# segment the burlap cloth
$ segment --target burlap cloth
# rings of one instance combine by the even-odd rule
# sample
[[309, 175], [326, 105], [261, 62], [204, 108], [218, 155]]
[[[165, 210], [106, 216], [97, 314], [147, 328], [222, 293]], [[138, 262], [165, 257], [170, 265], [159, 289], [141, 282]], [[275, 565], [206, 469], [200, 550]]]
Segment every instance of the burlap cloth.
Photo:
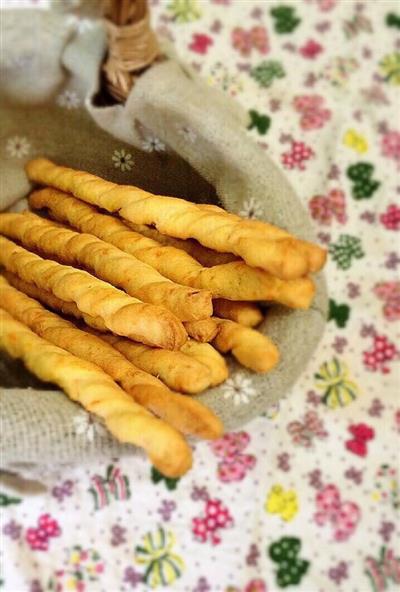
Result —
[[[150, 68], [138, 81], [125, 104], [108, 107], [96, 106], [100, 66], [106, 50], [104, 30], [100, 22], [95, 22], [85, 31], [75, 31], [73, 20], [47, 12], [10, 12], [3, 15], [3, 49], [1, 61], [0, 147], [1, 209], [21, 207], [21, 200], [30, 188], [22, 167], [27, 159], [41, 155], [54, 159], [58, 163], [80, 168], [117, 182], [136, 184], [150, 191], [184, 197], [191, 200], [223, 204], [228, 210], [239, 212], [252, 201], [263, 213], [262, 217], [306, 239], [314, 239], [308, 216], [285, 177], [246, 133], [247, 114], [225, 95], [209, 87], [174, 58]], [[30, 465], [54, 466], [60, 463], [89, 462], [92, 458], [136, 453], [132, 446], [120, 446], [102, 430], [91, 429], [92, 440], [76, 426], [82, 410], [60, 392], [33, 379], [19, 363], [3, 357], [1, 364], [1, 428], [2, 448], [1, 467], [20, 470]], [[214, 409], [229, 430], [239, 426], [261, 413], [285, 395], [305, 367], [323, 332], [326, 319], [327, 297], [323, 276], [318, 276], [316, 300], [309, 311], [295, 311], [276, 306], [272, 307], [262, 327], [279, 347], [281, 358], [279, 366], [267, 376], [256, 375], [230, 361], [233, 386], [248, 378], [255, 392], [249, 404], [235, 405], [233, 398], [224, 398], [224, 387], [212, 389], [198, 397]]]

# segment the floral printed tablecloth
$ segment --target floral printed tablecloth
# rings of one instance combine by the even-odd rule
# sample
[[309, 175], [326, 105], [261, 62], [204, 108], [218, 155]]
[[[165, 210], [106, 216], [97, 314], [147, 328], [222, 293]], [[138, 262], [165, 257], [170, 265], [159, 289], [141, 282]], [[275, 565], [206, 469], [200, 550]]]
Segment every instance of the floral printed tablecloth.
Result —
[[[398, 332], [400, 319], [399, 244], [400, 216], [400, 119], [400, 12], [398, 2], [335, 0], [202, 0], [152, 0], [152, 13], [155, 29], [175, 43], [178, 53], [209, 81], [237, 99], [250, 113], [249, 135], [281, 165], [309, 210], [321, 243], [329, 245], [330, 257], [326, 272], [330, 289], [330, 318], [323, 341], [289, 397], [277, 408], [215, 443], [196, 445], [194, 470], [180, 480], [166, 480], [141, 459], [123, 459], [64, 472], [46, 493], [24, 497], [3, 486], [0, 497], [2, 507], [1, 588], [7, 592], [34, 592], [75, 590], [81, 592], [146, 590], [165, 587], [181, 592], [273, 592], [289, 586], [301, 592], [360, 592], [394, 590], [400, 583], [399, 530], [399, 465], [400, 405], [398, 400], [399, 368]], [[251, 404], [252, 386], [241, 382], [227, 385], [226, 396], [236, 396], [237, 404]], [[30, 150], [28, 140], [12, 137], [4, 148], [18, 158]], [[57, 102], [66, 109], [80, 108], [81, 97], [64, 93]], [[257, 217], [257, 209], [249, 200], [247, 215]], [[91, 25], [89, 21], [75, 21], [79, 31]], [[46, 6], [48, 2], [33, 0], [24, 5]]]

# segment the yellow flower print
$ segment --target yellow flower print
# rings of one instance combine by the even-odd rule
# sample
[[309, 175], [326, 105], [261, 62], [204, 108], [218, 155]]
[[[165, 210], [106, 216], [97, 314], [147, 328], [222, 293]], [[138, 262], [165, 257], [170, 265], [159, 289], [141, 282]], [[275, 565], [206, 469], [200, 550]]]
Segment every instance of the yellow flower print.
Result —
[[385, 78], [385, 80], [391, 84], [396, 85], [400, 85], [400, 52], [394, 52], [386, 55], [380, 63], [380, 69]]
[[299, 508], [297, 495], [295, 491], [289, 489], [285, 491], [281, 485], [274, 485], [271, 489], [266, 500], [265, 509], [268, 513], [277, 514], [286, 522], [293, 520], [297, 513]]
[[80, 562], [81, 556], [79, 551], [74, 550], [71, 554], [70, 559], [70, 563], [73, 564], [77, 564]]
[[346, 406], [356, 399], [359, 393], [359, 388], [353, 381], [349, 380], [349, 371], [346, 364], [336, 358], [329, 362], [326, 362], [320, 366], [319, 371], [314, 376], [316, 380], [316, 387], [324, 392], [322, 400], [330, 409], [335, 409], [340, 406], [342, 407]]
[[70, 577], [65, 583], [66, 589], [69, 590], [74, 590], [76, 589], [77, 581], [74, 577]]
[[156, 532], [149, 532], [144, 536], [142, 544], [136, 547], [135, 552], [135, 561], [146, 566], [144, 578], [145, 582], [152, 588], [169, 585], [181, 576], [184, 566], [184, 562], [179, 556], [172, 552], [175, 542], [175, 538], [171, 531], [166, 532], [161, 526]]
[[348, 129], [343, 138], [343, 144], [361, 154], [362, 154], [368, 151], [368, 143], [365, 137], [353, 129]]

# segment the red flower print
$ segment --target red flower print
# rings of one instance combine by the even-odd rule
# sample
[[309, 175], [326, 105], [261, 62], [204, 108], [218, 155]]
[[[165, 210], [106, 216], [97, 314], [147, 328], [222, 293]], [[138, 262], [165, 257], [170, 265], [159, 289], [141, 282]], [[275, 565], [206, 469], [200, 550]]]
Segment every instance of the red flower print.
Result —
[[61, 535], [61, 530], [56, 520], [52, 519], [49, 514], [44, 514], [39, 517], [37, 528], [28, 528], [26, 532], [25, 538], [27, 542], [32, 550], [37, 550], [48, 551], [49, 539], [53, 537], [57, 537]]
[[262, 54], [267, 54], [269, 51], [269, 43], [267, 31], [263, 26], [255, 26], [247, 31], [241, 27], [237, 27], [233, 29], [231, 37], [233, 47], [243, 56], [249, 56], [254, 48]]
[[318, 95], [301, 95], [294, 98], [293, 105], [296, 111], [302, 114], [300, 121], [300, 126], [304, 131], [315, 129], [322, 128], [327, 121], [331, 118], [331, 110], [324, 108], [324, 98]]
[[267, 592], [267, 588], [265, 583], [264, 581], [258, 578], [252, 580], [248, 582], [244, 589], [244, 592]]
[[347, 430], [352, 434], [353, 438], [345, 442], [346, 449], [355, 454], [364, 458], [367, 454], [367, 442], [375, 438], [375, 434], [374, 429], [363, 423], [351, 425]]
[[318, 43], [316, 41], [309, 39], [303, 46], [299, 48], [299, 52], [304, 58], [309, 59], [314, 59], [323, 51], [323, 47]]
[[332, 525], [334, 541], [345, 541], [353, 534], [361, 517], [361, 513], [359, 507], [354, 502], [343, 502], [338, 489], [335, 485], [330, 484], [317, 492], [316, 497], [316, 503], [317, 511], [313, 518], [318, 526], [322, 526], [328, 523]]
[[243, 451], [247, 446], [250, 441], [250, 436], [246, 432], [226, 433], [222, 438], [212, 443], [211, 447], [215, 455], [222, 459], [218, 465], [218, 476], [221, 481], [226, 482], [240, 481], [246, 476], [247, 472], [255, 466], [256, 460], [254, 456], [249, 454], [243, 454]]
[[389, 230], [395, 231], [400, 230], [400, 208], [395, 204], [390, 204], [387, 208], [386, 212], [380, 215], [380, 222]]
[[211, 37], [205, 34], [192, 34], [192, 41], [189, 46], [189, 50], [190, 49], [195, 52], [203, 55], [207, 53], [209, 46], [213, 44], [213, 41]]
[[375, 334], [373, 337], [374, 342], [371, 350], [363, 352], [363, 362], [367, 369], [373, 372], [379, 371], [383, 374], [387, 374], [390, 373], [390, 368], [387, 363], [399, 358], [399, 353], [395, 345], [389, 341], [386, 336]]
[[296, 168], [300, 170], [305, 170], [305, 166], [304, 162], [315, 156], [312, 149], [303, 142], [292, 141], [290, 151], [286, 152], [281, 155], [281, 160], [285, 168], [292, 169]]
[[341, 224], [345, 224], [347, 220], [345, 197], [344, 192], [338, 189], [332, 189], [327, 196], [319, 195], [314, 196], [309, 202], [309, 206], [312, 218], [316, 220], [321, 224], [326, 225], [330, 225], [333, 220], [337, 221]]
[[192, 518], [192, 531], [196, 539], [201, 542], [209, 541], [214, 545], [221, 543], [221, 538], [218, 531], [233, 526], [233, 519], [228, 510], [219, 499], [210, 499], [206, 501], [205, 508], [205, 514], [199, 517]]

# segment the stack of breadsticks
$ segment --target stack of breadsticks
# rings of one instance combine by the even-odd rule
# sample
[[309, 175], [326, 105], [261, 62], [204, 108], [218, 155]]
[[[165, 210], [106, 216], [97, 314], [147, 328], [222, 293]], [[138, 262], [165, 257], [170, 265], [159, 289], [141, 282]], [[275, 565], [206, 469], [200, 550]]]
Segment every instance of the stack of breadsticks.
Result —
[[327, 253], [316, 245], [297, 239], [281, 229], [263, 222], [243, 219], [216, 206], [193, 204], [182, 199], [154, 195], [135, 187], [117, 185], [90, 174], [59, 166], [45, 159], [37, 159], [27, 163], [28, 179], [44, 187], [29, 195], [30, 209], [45, 213], [47, 218], [31, 212], [0, 214], [1, 318], [0, 343], [9, 354], [23, 360], [30, 371], [43, 380], [57, 384], [75, 401], [99, 417], [117, 439], [143, 447], [156, 467], [167, 476], [180, 476], [192, 466], [191, 450], [183, 435], [212, 439], [219, 437], [223, 430], [220, 420], [198, 400], [189, 396], [221, 383], [228, 377], [227, 365], [221, 353], [231, 353], [239, 363], [256, 372], [268, 372], [278, 364], [279, 352], [270, 339], [253, 328], [264, 318], [258, 302], [275, 302], [289, 307], [307, 309], [311, 304], [315, 289], [310, 274], [323, 268]]

